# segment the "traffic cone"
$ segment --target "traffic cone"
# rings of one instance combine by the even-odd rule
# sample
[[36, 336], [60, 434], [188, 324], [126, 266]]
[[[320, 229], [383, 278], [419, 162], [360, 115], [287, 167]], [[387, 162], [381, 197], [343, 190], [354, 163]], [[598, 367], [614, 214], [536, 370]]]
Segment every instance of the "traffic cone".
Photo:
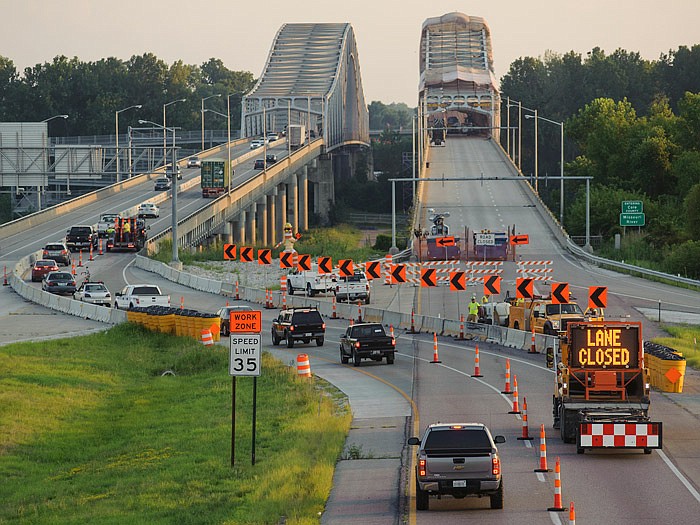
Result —
[[540, 457], [539, 468], [534, 470], [534, 472], [548, 472], [551, 470], [547, 468], [546, 443], [545, 429], [544, 424], [542, 424], [540, 428]]
[[438, 356], [438, 352], [437, 337], [436, 333], [434, 331], [434, 352], [433, 359], [430, 363], [441, 363]]
[[479, 378], [484, 376], [480, 374], [479, 353], [479, 349], [477, 344], [475, 350], [475, 356], [474, 373], [471, 377]]
[[229, 306], [229, 302], [227, 299], [225, 306], [228, 307]]
[[71, 264], [71, 274], [74, 276], [78, 275], [77, 274], [75, 264], [73, 261]]
[[518, 398], [518, 392], [517, 375], [514, 375], [514, 380], [513, 385], [514, 383], [513, 398], [513, 405], [512, 410], [508, 413], [511, 414], [520, 414]]
[[208, 328], [204, 328], [206, 329], [201, 329], [201, 341], [204, 346], [209, 346], [213, 345], [213, 337], [210, 329]]
[[9, 284], [7, 276], [7, 269], [6, 265], [4, 265], [3, 278], [3, 286], [8, 286]]
[[235, 294], [235, 300], [240, 300], [239, 291], [239, 283], [240, 282], [236, 281]]
[[93, 246], [94, 245], [90, 244], [89, 253], [89, 261], [94, 261], [93, 254]]
[[286, 294], [285, 292], [281, 292], [282, 304], [282, 308], [285, 309], [286, 309]]
[[352, 318], [350, 318], [349, 322], [349, 326], [353, 326], [354, 324], [354, 319]]
[[185, 297], [181, 296], [180, 303], [180, 309], [183, 310], [184, 310], [184, 298]]
[[358, 317], [357, 321], [358, 323], [362, 323], [362, 314], [361, 303], [362, 302], [358, 301]]
[[510, 380], [511, 374], [510, 361], [507, 357], [506, 361], [505, 380], [505, 387], [504, 391], [501, 391], [502, 394], [512, 394], [511, 388], [511, 384]]
[[82, 267], [83, 266], [82, 259], [82, 249], [80, 249], [79, 252], [79, 260], [78, 267]]
[[533, 438], [529, 436], [529, 432], [527, 414], [527, 404], [525, 396], [523, 403], [522, 420], [522, 436], [516, 439], [521, 440], [532, 440]]
[[103, 241], [100, 237], [99, 242], [99, 250], [98, 255], [103, 255]]
[[569, 517], [569, 525], [575, 525], [575, 514], [574, 501], [570, 502]]
[[535, 334], [534, 325], [532, 328], [531, 341], [531, 345], [530, 349], [528, 353], [533, 354], [537, 354], [538, 352], [536, 348], [535, 338]]
[[411, 334], [415, 334], [419, 333], [415, 328], [415, 322], [414, 313], [414, 309], [412, 309], [411, 312], [411, 329], [407, 332]]
[[336, 304], [336, 299], [334, 295], [332, 298], [332, 314], [331, 318], [333, 319], [337, 319]]
[[547, 509], [549, 511], [564, 511], [569, 510], [562, 506], [561, 480], [560, 471], [560, 458], [558, 457], [556, 458], [555, 467], [554, 494], [554, 506]]
[[395, 339], [393, 324], [390, 324], [390, 336]]
[[308, 354], [297, 354], [297, 368], [298, 376], [305, 377], [312, 377], [312, 375], [310, 367], [310, 363]]

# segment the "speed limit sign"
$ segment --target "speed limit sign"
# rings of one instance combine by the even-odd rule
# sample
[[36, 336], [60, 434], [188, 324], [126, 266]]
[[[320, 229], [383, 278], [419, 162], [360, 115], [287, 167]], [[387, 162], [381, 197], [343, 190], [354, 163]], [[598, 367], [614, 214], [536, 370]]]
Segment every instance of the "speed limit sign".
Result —
[[230, 353], [229, 374], [232, 376], [259, 376], [261, 365], [261, 334], [239, 334], [231, 333], [230, 338]]

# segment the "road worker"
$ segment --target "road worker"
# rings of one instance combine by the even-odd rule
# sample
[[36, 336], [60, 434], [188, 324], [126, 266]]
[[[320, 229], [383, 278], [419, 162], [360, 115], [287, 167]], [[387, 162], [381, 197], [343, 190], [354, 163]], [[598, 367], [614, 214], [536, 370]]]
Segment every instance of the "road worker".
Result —
[[472, 322], [476, 323], [478, 320], [478, 316], [480, 304], [476, 301], [476, 297], [472, 295], [471, 301], [468, 305], [468, 313], [467, 322]]
[[122, 229], [126, 242], [131, 240], [131, 227], [130, 222], [128, 219], [123, 222]]

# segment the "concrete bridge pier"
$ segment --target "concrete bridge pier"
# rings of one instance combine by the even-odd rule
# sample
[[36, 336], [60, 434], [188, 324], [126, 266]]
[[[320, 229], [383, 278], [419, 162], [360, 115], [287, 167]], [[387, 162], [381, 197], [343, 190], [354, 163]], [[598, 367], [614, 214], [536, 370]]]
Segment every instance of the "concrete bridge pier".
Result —
[[254, 246], [257, 242], [256, 231], [256, 225], [257, 205], [254, 201], [248, 208], [246, 230], [250, 244]]
[[274, 188], [271, 194], [266, 195], [268, 214], [268, 220], [267, 224], [268, 230], [268, 239], [270, 244], [274, 246], [278, 240], [277, 238], [276, 221], [276, 208], [277, 190], [278, 189]]
[[241, 245], [246, 244], [246, 232], [247, 214], [246, 210], [241, 210], [240, 215], [238, 221], [238, 237], [237, 242]]
[[267, 196], [263, 196], [257, 203], [257, 207], [259, 215], [258, 222], [258, 229], [259, 233], [258, 237], [260, 241], [263, 246], [268, 246], [268, 225], [267, 202]]
[[298, 225], [299, 229], [303, 231], [307, 231], [309, 227], [308, 184], [308, 167], [304, 165], [298, 174], [299, 180], [298, 196], [299, 202], [300, 221]]
[[226, 224], [226, 241], [229, 245], [234, 243], [234, 225], [235, 227], [234, 221], [228, 221]]
[[283, 236], [283, 232], [284, 224], [288, 222], [287, 213], [287, 185], [283, 183], [277, 186], [277, 212], [278, 210], [277, 224], [276, 228], [281, 240]]
[[310, 163], [308, 169], [308, 181], [313, 184], [313, 212], [318, 214], [324, 224], [329, 224], [329, 219], [330, 206], [334, 199], [334, 179], [332, 165], [332, 159], [325, 154]]
[[293, 173], [289, 179], [288, 186], [288, 201], [290, 220], [289, 222], [292, 224], [293, 232], [295, 233], [299, 231], [299, 217], [298, 194], [298, 187], [297, 174]]

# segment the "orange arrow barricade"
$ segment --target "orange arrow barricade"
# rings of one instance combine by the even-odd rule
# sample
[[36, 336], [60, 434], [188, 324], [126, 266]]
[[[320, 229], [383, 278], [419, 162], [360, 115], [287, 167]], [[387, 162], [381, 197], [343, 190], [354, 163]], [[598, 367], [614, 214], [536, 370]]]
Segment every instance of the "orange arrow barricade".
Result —
[[434, 350], [433, 359], [430, 363], [441, 363], [438, 356], [438, 351], [437, 336], [435, 332], [434, 333]]
[[507, 357], [506, 361], [505, 378], [505, 386], [504, 391], [500, 392], [503, 394], [512, 394], [511, 387], [511, 380], [510, 382], [511, 374], [510, 361]]
[[556, 458], [555, 467], [554, 494], [554, 506], [547, 509], [549, 511], [555, 511], [559, 512], [569, 510], [562, 506], [561, 476], [560, 475], [560, 458], [558, 457]]
[[518, 390], [517, 375], [514, 375], [513, 386], [513, 403], [512, 410], [508, 414], [520, 414], [521, 412], [519, 408], [518, 394]]
[[479, 378], [484, 376], [480, 373], [479, 348], [476, 344], [475, 351], [474, 373], [471, 377]]
[[534, 472], [548, 472], [550, 471], [547, 466], [546, 445], [546, 440], [545, 429], [544, 424], [541, 424], [540, 431], [540, 453], [539, 468], [535, 469]]
[[516, 439], [521, 440], [531, 440], [534, 438], [529, 436], [528, 420], [527, 415], [527, 403], [525, 397], [523, 401], [522, 420], [522, 436]]

